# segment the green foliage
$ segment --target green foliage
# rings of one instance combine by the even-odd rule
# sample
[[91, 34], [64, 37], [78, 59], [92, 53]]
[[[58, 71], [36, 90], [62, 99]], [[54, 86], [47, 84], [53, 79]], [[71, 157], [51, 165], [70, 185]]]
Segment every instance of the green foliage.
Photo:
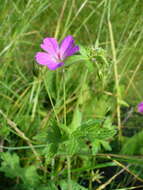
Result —
[[134, 135], [133, 137], [129, 138], [126, 139], [122, 148], [121, 152], [122, 154], [133, 155], [142, 155], [143, 153], [143, 146], [142, 148], [143, 142], [143, 131], [140, 131], [140, 132]]
[[70, 128], [73, 128], [70, 130], [74, 130], [73, 131], [77, 129], [81, 124], [82, 120], [82, 114], [79, 110], [78, 108], [76, 109], [75, 110], [72, 121]]
[[[57, 148], [53, 149], [45, 149], [47, 150], [47, 154], [50, 155], [53, 150], [55, 150], [54, 153], [57, 154], [68, 154], [72, 155], [77, 153], [77, 154], [81, 152], [88, 153], [88, 146], [86, 145], [86, 141], [89, 141], [92, 145], [93, 154], [96, 154], [101, 148], [102, 147], [106, 150], [111, 150], [111, 148], [108, 141], [105, 141], [112, 138], [116, 133], [116, 127], [112, 125], [111, 119], [107, 118], [105, 121], [99, 120], [90, 120], [86, 122], [82, 123], [81, 124], [81, 119], [78, 120], [80, 121], [75, 124], [77, 124], [75, 129], [71, 128], [71, 129], [67, 126], [63, 126], [64, 128], [53, 127], [52, 126], [48, 132], [47, 142], [51, 144], [50, 146], [53, 146]], [[71, 126], [69, 127], [72, 127], [74, 122], [75, 122], [75, 117], [74, 119]], [[64, 133], [62, 132], [64, 129]], [[58, 148], [59, 146], [59, 150], [58, 152]], [[83, 151], [80, 150], [85, 150]]]
[[[105, 188], [110, 189], [120, 189], [127, 186], [134, 187], [136, 182], [140, 181], [137, 176], [142, 177], [143, 170], [142, 165], [143, 161], [134, 155], [142, 155], [143, 151], [142, 146], [143, 142], [142, 123], [142, 115], [136, 113], [136, 106], [142, 99], [143, 90], [142, 55], [143, 44], [142, 39], [143, 28], [142, 1], [136, 0], [125, 1], [121, 0], [105, 0], [81, 0], [77, 1], [55, 0], [51, 1], [47, 0], [14, 0], [10, 2], [7, 0], [0, 0], [0, 19], [1, 23], [0, 38], [0, 114], [4, 112], [5, 116], [0, 115], [0, 154], [1, 158], [0, 169], [0, 178], [2, 178], [0, 185], [0, 189], [21, 190], [49, 190], [68, 189], [68, 171], [71, 175], [71, 182], [72, 190], [87, 189], [78, 184], [80, 180], [87, 182], [88, 189], [92, 190], [109, 181], [114, 175], [118, 173], [115, 169], [125, 165], [129, 172], [124, 171], [120, 181], [116, 178]], [[65, 78], [61, 67], [56, 71], [50, 71], [36, 63], [34, 57], [36, 52], [41, 51], [40, 46], [42, 42], [43, 38], [56, 36], [60, 42], [67, 35], [73, 35], [77, 44], [80, 46], [80, 52], [66, 60], [64, 65], [65, 73]], [[116, 139], [117, 129], [116, 124], [120, 118], [123, 134], [127, 131], [132, 132], [133, 137], [122, 137], [123, 144]], [[128, 129], [128, 124], [123, 122], [128, 119], [128, 110], [131, 106], [133, 115], [140, 115], [129, 123], [133, 127]], [[41, 159], [42, 167], [37, 168], [37, 155]], [[67, 155], [71, 156], [70, 170], [67, 166]], [[65, 97], [63, 97], [64, 91], [62, 86], [65, 81]], [[121, 108], [121, 116], [117, 111], [117, 106]], [[22, 137], [20, 132], [24, 133], [26, 140]], [[116, 76], [119, 80], [119, 84], [116, 83]], [[96, 173], [99, 178], [93, 178]], [[115, 66], [117, 66], [117, 74], [115, 71]], [[118, 87], [119, 93], [115, 93]], [[117, 98], [119, 98], [118, 105], [117, 104]], [[136, 176], [132, 179], [132, 175]], [[99, 177], [103, 175], [103, 179]], [[11, 187], [8, 186], [9, 182]]]
[[3, 126], [0, 131], [0, 136], [1, 138], [5, 138], [9, 135], [10, 131], [7, 125], [3, 124]]
[[[77, 183], [73, 181], [70, 181], [71, 188], [75, 190], [86, 190], [88, 189], [81, 186]], [[63, 190], [67, 190], [69, 187], [69, 183], [68, 185], [67, 181], [61, 181], [60, 184], [61, 189]]]
[[3, 160], [2, 164], [0, 168], [1, 171], [5, 172], [7, 177], [15, 178], [16, 177], [20, 175], [21, 175], [21, 167], [19, 165], [19, 157], [15, 154], [11, 155], [10, 153], [1, 153], [1, 159]]
[[100, 120], [90, 120], [86, 122], [85, 122], [75, 131], [73, 135], [79, 138], [84, 137], [90, 140], [96, 139], [103, 140], [101, 139], [105, 140], [111, 138], [116, 134], [116, 130], [115, 126], [112, 125], [111, 120], [112, 119], [108, 118], [104, 121]]
[[19, 179], [23, 182], [24, 186], [29, 187], [30, 190], [30, 187], [35, 187], [39, 184], [40, 180], [40, 177], [37, 172], [37, 168], [33, 165], [26, 167], [24, 167], [24, 168], [20, 166], [20, 163], [18, 155], [14, 153], [15, 154], [11, 154], [7, 152], [8, 153], [1, 153], [1, 157], [2, 161], [0, 169], [1, 172], [4, 172], [7, 177], [12, 178], [21, 178]]

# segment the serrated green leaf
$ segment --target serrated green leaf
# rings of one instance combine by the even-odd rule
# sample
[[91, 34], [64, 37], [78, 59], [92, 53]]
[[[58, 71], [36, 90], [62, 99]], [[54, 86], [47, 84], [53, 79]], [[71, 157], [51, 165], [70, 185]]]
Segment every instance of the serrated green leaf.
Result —
[[116, 127], [114, 126], [112, 126], [112, 124], [109, 118], [107, 118], [104, 122], [104, 123], [100, 120], [91, 120], [86, 123], [83, 126], [83, 124], [79, 127], [78, 128], [78, 129], [73, 132], [73, 136], [77, 138], [86, 138], [92, 141], [96, 139], [103, 140], [109, 139], [109, 138], [113, 137], [116, 133]]
[[1, 164], [0, 171], [4, 172], [7, 177], [14, 178], [18, 176], [21, 176], [21, 169], [19, 161], [19, 158], [17, 154], [11, 154], [7, 152], [5, 153], [1, 153], [0, 156], [1, 154], [1, 159], [3, 160]]
[[62, 137], [61, 132], [59, 127], [55, 125], [52, 126], [51, 125], [48, 129], [47, 134], [47, 142], [50, 143], [60, 143], [62, 141]]
[[19, 177], [26, 186], [30, 186], [33, 187], [37, 185], [39, 183], [40, 177], [37, 172], [37, 170], [35, 166], [34, 165], [28, 166], [27, 166], [24, 168], [20, 166], [20, 163], [19, 158], [17, 154], [11, 154], [7, 152], [1, 154], [1, 159], [3, 160], [0, 169], [0, 171], [4, 172], [6, 176], [12, 178]]

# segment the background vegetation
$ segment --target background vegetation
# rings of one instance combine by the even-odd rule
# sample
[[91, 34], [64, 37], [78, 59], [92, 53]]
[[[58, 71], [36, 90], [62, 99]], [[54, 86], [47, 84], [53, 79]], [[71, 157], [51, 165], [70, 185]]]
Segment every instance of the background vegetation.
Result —
[[[0, 151], [0, 189], [11, 190], [87, 190], [101, 189], [114, 190], [143, 189], [143, 129], [143, 116], [137, 112], [137, 104], [142, 101], [143, 87], [143, 65], [142, 67], [143, 56], [142, 52], [143, 48], [143, 5], [142, 0], [53, 0], [0, 0], [0, 66]], [[48, 70], [38, 65], [35, 61], [34, 57], [36, 52], [40, 50], [40, 44], [44, 37], [51, 37], [55, 36], [60, 42], [65, 36], [70, 34], [74, 36], [77, 44], [81, 47], [80, 53], [67, 61], [65, 68], [65, 76], [63, 76], [62, 68], [54, 72]]]

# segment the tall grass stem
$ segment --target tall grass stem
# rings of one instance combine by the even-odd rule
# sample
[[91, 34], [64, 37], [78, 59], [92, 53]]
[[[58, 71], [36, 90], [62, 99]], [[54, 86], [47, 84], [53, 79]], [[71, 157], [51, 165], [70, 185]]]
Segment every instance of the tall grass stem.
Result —
[[[67, 124], [66, 117], [66, 85], [65, 74], [65, 70], [63, 67], [63, 93], [64, 107], [64, 123], [65, 127], [67, 127], [66, 124]], [[69, 154], [67, 157], [67, 163], [68, 177], [68, 189], [71, 190], [72, 190], [71, 183], [71, 160]]]

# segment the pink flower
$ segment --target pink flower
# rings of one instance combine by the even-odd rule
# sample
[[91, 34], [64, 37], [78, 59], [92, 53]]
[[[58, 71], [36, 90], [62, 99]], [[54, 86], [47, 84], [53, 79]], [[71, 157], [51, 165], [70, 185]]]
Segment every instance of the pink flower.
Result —
[[35, 59], [39, 64], [47, 66], [50, 70], [55, 70], [65, 64], [64, 63], [64, 62], [67, 57], [72, 55], [79, 51], [79, 46], [75, 45], [73, 37], [69, 35], [70, 36], [65, 37], [63, 41], [62, 41], [60, 45], [58, 45], [58, 43], [56, 39], [54, 38], [48, 38], [48, 37], [43, 40], [43, 42], [40, 47], [46, 52], [40, 52], [36, 53]]
[[142, 101], [139, 105], [138, 103], [138, 112], [143, 113], [143, 103]]

